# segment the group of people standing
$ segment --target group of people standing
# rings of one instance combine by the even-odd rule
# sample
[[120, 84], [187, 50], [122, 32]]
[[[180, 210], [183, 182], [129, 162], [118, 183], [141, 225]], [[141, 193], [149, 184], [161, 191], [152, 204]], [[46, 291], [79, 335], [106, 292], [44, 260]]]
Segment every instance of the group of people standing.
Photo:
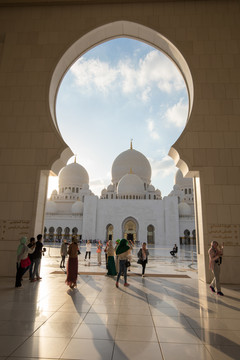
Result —
[[[111, 240], [108, 241], [104, 250], [106, 256], [106, 260], [107, 276], [117, 276], [116, 283], [116, 287], [119, 288], [119, 281], [122, 274], [124, 278], [124, 286], [129, 286], [127, 279], [127, 269], [130, 263], [131, 257], [131, 251], [133, 247], [133, 243], [124, 239], [121, 240], [117, 240], [115, 248], [113, 245], [113, 241]], [[68, 244], [64, 241], [61, 247], [61, 253], [62, 259], [59, 267], [65, 267], [65, 258], [68, 254], [67, 272], [67, 276], [66, 283], [72, 290], [76, 286], [77, 282], [78, 268], [78, 255], [80, 252], [77, 239], [73, 236], [72, 242], [67, 249]], [[142, 276], [144, 276], [149, 253], [145, 242], [142, 246], [138, 253], [138, 263], [142, 265]], [[99, 265], [101, 265], [101, 254], [103, 246], [100, 240], [97, 245], [97, 260]], [[86, 245], [86, 251], [84, 260], [91, 259], [91, 244], [89, 240]]]
[[27, 246], [27, 238], [23, 236], [20, 240], [20, 244], [17, 249], [17, 261], [16, 266], [17, 270], [16, 274], [15, 287], [18, 288], [22, 288], [22, 279], [24, 274], [29, 270], [29, 280], [32, 282], [38, 281], [42, 279], [40, 276], [40, 268], [42, 256], [46, 250], [43, 246], [42, 241], [42, 234], [38, 234], [36, 242], [34, 237], [31, 238], [29, 243]]

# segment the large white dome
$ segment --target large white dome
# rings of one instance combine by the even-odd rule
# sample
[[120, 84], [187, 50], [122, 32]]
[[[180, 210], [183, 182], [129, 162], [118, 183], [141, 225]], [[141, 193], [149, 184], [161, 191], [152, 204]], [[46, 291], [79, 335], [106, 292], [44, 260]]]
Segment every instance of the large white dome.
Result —
[[192, 178], [184, 178], [182, 173], [180, 169], [179, 168], [175, 175], [175, 185], [178, 185], [180, 188], [185, 187], [192, 187], [193, 185]]
[[149, 162], [143, 154], [136, 150], [132, 149], [128, 149], [120, 154], [114, 161], [112, 167], [112, 180], [113, 184], [118, 183], [123, 176], [127, 174], [132, 170], [133, 173], [137, 175], [142, 179], [145, 184], [150, 184], [151, 180], [151, 167]]
[[134, 174], [130, 173], [132, 174], [127, 174], [122, 177], [119, 182], [117, 190], [118, 195], [144, 195], [145, 193], [144, 184], [140, 177], [135, 174]]
[[84, 167], [77, 163], [71, 163], [62, 169], [59, 175], [59, 188], [66, 187], [70, 187], [75, 186], [82, 187], [83, 184], [88, 184], [89, 182], [89, 177], [87, 172]]

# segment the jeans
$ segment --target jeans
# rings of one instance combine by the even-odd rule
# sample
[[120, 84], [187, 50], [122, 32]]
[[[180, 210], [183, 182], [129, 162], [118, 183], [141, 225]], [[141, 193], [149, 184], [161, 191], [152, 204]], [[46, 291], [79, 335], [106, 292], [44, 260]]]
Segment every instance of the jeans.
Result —
[[60, 267], [65, 267], [65, 257], [67, 256], [63, 255], [62, 254], [62, 259], [60, 265]]
[[89, 255], [89, 261], [91, 257], [91, 251], [87, 251], [86, 250], [85, 259], [87, 259], [87, 255]]
[[146, 274], [145, 273], [145, 270], [147, 262], [147, 260], [143, 260], [142, 265], [142, 275]]
[[41, 258], [35, 258], [33, 261], [33, 268], [32, 279], [36, 278], [34, 277], [39, 278], [40, 276], [40, 266]]
[[116, 282], [119, 282], [119, 280], [122, 272], [124, 275], [124, 282], [127, 283], [127, 275], [126, 260], [119, 260], [119, 271], [118, 273]]
[[220, 278], [220, 265], [218, 263], [214, 263], [214, 266], [213, 271], [214, 277], [210, 285], [214, 288], [216, 287], [218, 293], [219, 292], [221, 291]]

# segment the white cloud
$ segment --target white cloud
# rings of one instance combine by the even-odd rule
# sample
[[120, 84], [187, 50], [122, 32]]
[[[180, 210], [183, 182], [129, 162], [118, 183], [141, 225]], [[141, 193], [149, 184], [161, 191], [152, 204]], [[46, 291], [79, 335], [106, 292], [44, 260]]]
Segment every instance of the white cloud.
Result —
[[155, 124], [153, 120], [151, 119], [147, 119], [146, 123], [147, 122], [148, 131], [152, 139], [156, 140], [159, 139], [159, 135], [155, 129]]
[[165, 117], [168, 123], [173, 124], [177, 127], [184, 127], [186, 123], [188, 111], [188, 105], [183, 103], [183, 99], [180, 99], [179, 102], [172, 107], [167, 110], [165, 114]]
[[114, 82], [117, 77], [118, 70], [111, 68], [109, 64], [105, 62], [103, 62], [98, 59], [91, 59], [87, 61], [82, 57], [71, 67], [71, 72], [75, 77], [75, 81], [78, 86], [82, 88], [90, 90], [92, 86], [95, 86], [99, 91], [103, 92], [107, 92]]
[[154, 178], [159, 177], [164, 178], [169, 176], [175, 174], [177, 170], [173, 160], [168, 156], [166, 155], [160, 160], [155, 160], [151, 159], [152, 173], [152, 177]]
[[75, 77], [75, 81], [78, 86], [86, 91], [96, 88], [101, 92], [105, 93], [112, 91], [113, 87], [119, 87], [122, 92], [126, 94], [137, 92], [139, 91], [143, 101], [148, 101], [151, 91], [151, 87], [157, 86], [159, 90], [167, 93], [171, 93], [174, 91], [182, 90], [185, 86], [182, 76], [175, 65], [165, 56], [156, 50], [152, 50], [145, 57], [139, 60], [138, 65], [134, 65], [129, 57], [128, 59], [120, 60], [116, 66], [111, 66], [109, 62], [104, 62], [98, 59], [92, 59], [86, 60], [83, 55], [71, 68], [71, 72]]

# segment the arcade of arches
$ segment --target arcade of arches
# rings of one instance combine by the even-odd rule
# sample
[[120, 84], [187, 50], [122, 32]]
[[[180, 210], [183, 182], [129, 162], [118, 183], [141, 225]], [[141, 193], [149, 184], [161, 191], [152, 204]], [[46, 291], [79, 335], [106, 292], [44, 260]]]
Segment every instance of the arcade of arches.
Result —
[[[146, 42], [163, 51], [177, 64], [185, 79], [189, 94], [190, 105], [188, 122], [183, 132], [168, 152], [185, 176], [193, 177], [197, 219], [196, 230], [199, 278], [209, 282], [208, 259], [207, 250], [213, 238], [225, 243], [224, 265], [225, 270], [222, 274], [222, 281], [226, 283], [238, 283], [240, 243], [239, 225], [240, 211], [240, 107], [239, 103], [240, 73], [239, 63], [240, 53], [240, 24], [239, 20], [240, 4], [236, 0], [215, 1], [188, 1], [136, 1], [121, 1], [75, 1], [74, 5], [66, 0], [47, 0], [35, 2], [30, 0], [0, 0], [0, 117], [1, 121], [0, 192], [0, 228], [1, 234], [0, 275], [13, 275], [15, 270], [15, 253], [20, 237], [24, 235], [30, 237], [44, 231], [43, 222], [48, 176], [50, 172], [57, 174], [73, 154], [59, 133], [55, 117], [55, 101], [58, 87], [64, 74], [72, 63], [87, 50], [108, 39], [125, 36]], [[154, 228], [148, 228], [149, 239], [154, 242]], [[125, 232], [134, 236], [134, 227], [129, 224]]]

